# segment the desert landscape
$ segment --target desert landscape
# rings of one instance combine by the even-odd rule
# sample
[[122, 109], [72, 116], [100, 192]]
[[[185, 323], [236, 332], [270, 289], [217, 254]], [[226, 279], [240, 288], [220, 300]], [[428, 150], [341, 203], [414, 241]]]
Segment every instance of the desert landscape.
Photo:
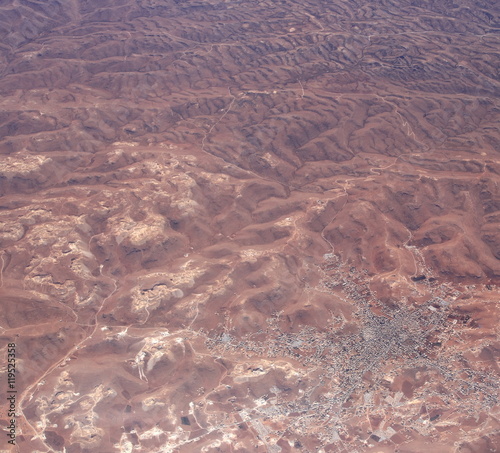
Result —
[[211, 0], [6, 0], [0, 4], [0, 375], [0, 452], [122, 453], [484, 453], [500, 451], [499, 393], [500, 171], [500, 6], [494, 0], [311, 0], [249, 1]]

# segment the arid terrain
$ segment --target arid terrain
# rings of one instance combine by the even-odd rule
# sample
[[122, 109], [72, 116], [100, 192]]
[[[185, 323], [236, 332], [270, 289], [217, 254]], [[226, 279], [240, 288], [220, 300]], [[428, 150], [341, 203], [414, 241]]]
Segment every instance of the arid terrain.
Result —
[[[500, 233], [500, 6], [493, 0], [263, 0], [4, 0], [0, 6], [0, 452], [122, 453], [484, 453], [500, 451], [499, 359]], [[16, 445], [9, 444], [8, 344], [15, 344]]]

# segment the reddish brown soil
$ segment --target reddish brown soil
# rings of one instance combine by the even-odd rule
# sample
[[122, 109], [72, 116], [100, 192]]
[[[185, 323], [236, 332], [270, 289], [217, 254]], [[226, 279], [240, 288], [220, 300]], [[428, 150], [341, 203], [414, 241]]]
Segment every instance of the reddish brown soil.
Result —
[[7, 343], [16, 342], [17, 446], [0, 437], [2, 451], [79, 453], [88, 452], [317, 452], [482, 453], [498, 451], [498, 342], [500, 258], [499, 10], [494, 1], [299, 1], [58, 0], [11, 0], [0, 3], [0, 333], [3, 373], [0, 377], [0, 424], [7, 432]]

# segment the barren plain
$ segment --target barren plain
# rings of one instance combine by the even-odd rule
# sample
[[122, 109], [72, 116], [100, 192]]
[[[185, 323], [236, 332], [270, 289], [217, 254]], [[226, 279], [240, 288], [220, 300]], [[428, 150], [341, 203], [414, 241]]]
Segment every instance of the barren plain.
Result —
[[[187, 0], [6, 0], [0, 3], [0, 355], [0, 452], [280, 453], [483, 453], [500, 451], [499, 411], [500, 153], [499, 115], [500, 9], [495, 0], [283, 0], [277, 1]], [[7, 349], [14, 342], [16, 353], [16, 445], [9, 444]]]

